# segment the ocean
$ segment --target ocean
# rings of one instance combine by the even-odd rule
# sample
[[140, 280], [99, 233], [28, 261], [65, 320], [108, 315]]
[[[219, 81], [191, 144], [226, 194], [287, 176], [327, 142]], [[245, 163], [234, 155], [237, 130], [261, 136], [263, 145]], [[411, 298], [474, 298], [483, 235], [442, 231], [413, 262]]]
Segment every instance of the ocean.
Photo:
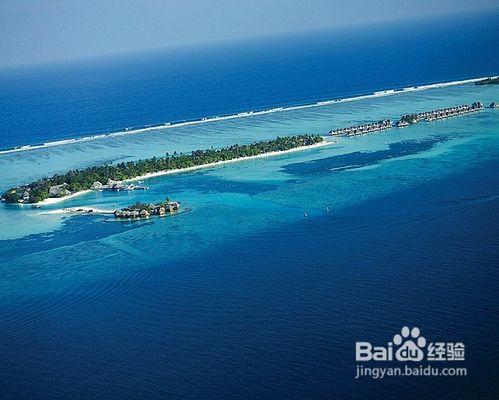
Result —
[[444, 20], [429, 19], [351, 28], [343, 30], [250, 40], [240, 42], [77, 62], [0, 70], [1, 150], [19, 146], [44, 143], [183, 121], [300, 105], [373, 93], [377, 91], [494, 75], [498, 70], [497, 14], [462, 16]]
[[[329, 146], [146, 180], [149, 191], [121, 193], [95, 192], [40, 209], [0, 204], [0, 381], [3, 399], [65, 399], [119, 398], [136, 399], [355, 399], [359, 398], [492, 399], [497, 397], [498, 266], [499, 224], [499, 110], [487, 109], [474, 114], [352, 138], [342, 138]], [[476, 101], [499, 101], [498, 85], [432, 85], [499, 74], [498, 13], [396, 23], [330, 32], [316, 32], [204, 47], [0, 71], [0, 190], [73, 168], [117, 162], [304, 133], [325, 134], [333, 128]], [[417, 326], [428, 342], [464, 342], [466, 359], [442, 364], [467, 368], [467, 376], [356, 378], [355, 341], [386, 344], [405, 326]], [[117, 208], [139, 201], [158, 201], [169, 195], [191, 211], [174, 217], [122, 223], [106, 216], [70, 216], [43, 212], [78, 206]], [[180, 122], [251, 112], [255, 114], [176, 125]], [[136, 129], [167, 123], [174, 125], [142, 131]]]

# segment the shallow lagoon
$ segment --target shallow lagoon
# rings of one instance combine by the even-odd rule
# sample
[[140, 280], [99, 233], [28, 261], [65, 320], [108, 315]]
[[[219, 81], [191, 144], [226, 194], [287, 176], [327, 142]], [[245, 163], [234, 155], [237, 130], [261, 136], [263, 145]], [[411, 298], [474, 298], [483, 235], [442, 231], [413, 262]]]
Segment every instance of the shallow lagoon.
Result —
[[[168, 197], [182, 201], [192, 212], [174, 217], [122, 223], [102, 217], [39, 215], [39, 210], [0, 208], [1, 233], [0, 266], [2, 384], [8, 396], [16, 391], [34, 397], [42, 393], [48, 398], [89, 397], [97, 395], [160, 398], [254, 397], [329, 398], [332, 392], [342, 399], [375, 389], [388, 397], [411, 393], [418, 398], [443, 398], [472, 391], [484, 398], [493, 395], [494, 353], [486, 350], [493, 340], [489, 333], [497, 330], [497, 277], [498, 200], [499, 110], [486, 110], [476, 114], [341, 141], [328, 147], [147, 180], [150, 191], [126, 193], [92, 193], [45, 209], [84, 205], [106, 208]], [[334, 127], [480, 100], [486, 104], [499, 99], [499, 88], [466, 85], [272, 114], [10, 154], [0, 155], [1, 189], [47, 174], [101, 161], [117, 161], [249, 141], [302, 132], [323, 133]], [[436, 379], [355, 383], [353, 352], [355, 340], [387, 341], [403, 324], [417, 324], [427, 337], [462, 340], [469, 348], [467, 364], [473, 379], [455, 379], [446, 388]]]
[[[168, 152], [187, 152], [198, 148], [221, 147], [236, 143], [244, 143], [300, 133], [326, 134], [331, 128], [387, 118], [395, 119], [403, 114], [467, 103], [480, 100], [486, 105], [499, 97], [497, 87], [487, 86], [463, 85], [361, 100], [248, 117], [235, 120], [207, 123], [199, 125], [146, 132], [15, 153], [0, 154], [1, 190], [59, 172], [107, 162], [118, 162], [163, 155]], [[467, 143], [494, 129], [496, 111], [486, 110], [482, 113], [401, 129], [394, 129], [380, 134], [348, 139], [340, 139], [338, 143], [325, 148], [262, 160], [246, 161], [233, 165], [214, 168], [190, 175], [205, 177], [196, 180], [197, 186], [211, 187], [208, 178], [221, 180], [221, 184], [229, 185], [249, 181], [250, 185], [270, 185], [296, 180], [290, 169], [306, 160], [321, 160], [326, 163], [328, 159], [351, 161], [357, 173], [361, 167], [372, 167], [384, 160], [409, 158], [411, 154], [400, 154], [390, 150], [390, 146], [400, 146], [400, 141], [407, 142], [401, 146], [424, 146], [425, 141], [435, 142], [425, 151], [414, 150], [418, 158], [448, 151], [461, 143]], [[43, 208], [49, 210], [64, 207], [87, 205], [109, 209], [114, 204], [123, 206], [142, 199], [153, 200], [164, 194], [185, 199], [185, 195], [180, 190], [190, 185], [191, 176], [163, 177], [148, 181], [151, 191], [147, 193], [126, 193], [116, 197], [111, 194], [94, 193]], [[41, 233], [60, 227], [61, 216], [42, 216], [25, 205], [20, 212], [1, 206], [0, 211], [0, 222], [12, 228], [1, 231], [0, 239], [12, 239], [35, 233]], [[351, 178], [350, 167], [343, 165], [344, 173], [331, 176], [337, 181], [347, 177], [345, 185], [350, 188], [356, 183]], [[294, 189], [295, 185], [281, 185], [274, 195]], [[365, 160], [359, 161], [367, 151], [370, 157], [380, 156], [376, 162]], [[380, 186], [375, 188], [384, 192], [389, 189]], [[312, 194], [308, 193], [306, 202], [310, 203]], [[12, 217], [16, 219], [16, 224], [8, 224]], [[421, 182], [429, 177], [421, 174]], [[351, 201], [347, 192], [346, 205]], [[214, 186], [210, 192], [218, 192]], [[339, 202], [335, 195], [334, 203]]]

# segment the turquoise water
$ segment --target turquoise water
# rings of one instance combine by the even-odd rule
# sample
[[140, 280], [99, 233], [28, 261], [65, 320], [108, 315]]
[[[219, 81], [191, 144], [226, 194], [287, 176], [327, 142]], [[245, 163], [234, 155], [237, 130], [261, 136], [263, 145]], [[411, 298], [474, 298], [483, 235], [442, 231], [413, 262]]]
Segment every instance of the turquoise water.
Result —
[[[38, 398], [126, 397], [131, 398], [350, 398], [376, 391], [388, 398], [406, 394], [408, 398], [492, 397], [497, 388], [492, 383], [497, 360], [496, 346], [490, 352], [490, 330], [497, 330], [497, 254], [499, 190], [499, 110], [486, 109], [476, 114], [353, 138], [342, 138], [326, 147], [273, 157], [234, 163], [193, 172], [149, 179], [149, 192], [92, 193], [37, 210], [26, 207], [0, 207], [0, 350], [3, 354], [0, 379], [8, 397], [17, 393]], [[1, 190], [55, 172], [102, 162], [113, 162], [302, 133], [325, 133], [335, 127], [476, 101], [486, 104], [499, 100], [499, 86], [461, 85], [178, 128], [174, 128], [0, 155]], [[406, 323], [418, 325], [429, 336], [466, 341], [469, 351], [467, 365], [473, 375], [468, 378], [388, 381], [378, 383], [354, 381], [354, 341], [367, 336], [380, 343]], [[117, 222], [104, 216], [43, 215], [43, 211], [83, 205], [109, 209], [140, 201], [157, 201], [168, 195], [193, 211], [173, 217], [135, 222]]]
[[[106, 162], [120, 162], [198, 149], [226, 146], [235, 143], [244, 143], [300, 133], [326, 134], [331, 128], [344, 126], [387, 118], [395, 119], [403, 114], [438, 108], [480, 100], [487, 104], [498, 98], [495, 86], [477, 86], [471, 84], [355, 101], [230, 120], [176, 128], [171, 128], [35, 150], [0, 155], [0, 169], [2, 173], [1, 190], [38, 179], [51, 174]], [[88, 205], [111, 210], [113, 204], [126, 205], [137, 200], [156, 199], [165, 193], [165, 188], [158, 188], [158, 182], [176, 181], [174, 185], [165, 187], [170, 196], [197, 201], [199, 193], [184, 193], [179, 183], [194, 176], [206, 176], [213, 179], [251, 185], [256, 182], [268, 185], [273, 197], [284, 197], [300, 206], [306, 203], [320, 207], [327, 203], [318, 199], [315, 205], [315, 195], [324, 196], [323, 192], [305, 192], [300, 195], [288, 195], [288, 191], [295, 190], [296, 185], [278, 185], [291, 179], [282, 167], [288, 164], [308, 160], [361, 152], [386, 150], [390, 144], [402, 141], [427, 139], [438, 135], [443, 143], [431, 148], [428, 155], [417, 154], [417, 159], [439, 156], [447, 161], [447, 154], [458, 145], [481, 138], [479, 128], [488, 134], [496, 122], [487, 120], [495, 117], [495, 111], [487, 110], [479, 114], [415, 126], [408, 129], [394, 129], [379, 135], [370, 135], [352, 139], [342, 139], [337, 143], [324, 148], [262, 160], [257, 160], [215, 168], [180, 177], [159, 178], [147, 182], [153, 189], [146, 193], [131, 193], [114, 196], [109, 194], [93, 193], [54, 205], [43, 207], [45, 211], [67, 207]], [[3, 207], [0, 217], [7, 224], [10, 217], [16, 218], [16, 225], [1, 233], [0, 239], [12, 239], [36, 232], [45, 232], [61, 225], [61, 216], [40, 216], [40, 210], [32, 210], [25, 205], [21, 210]], [[341, 206], [350, 204], [358, 194], [349, 190], [357, 183], [351, 178], [352, 173], [347, 170], [340, 174], [335, 174], [326, 178], [344, 181], [345, 189], [341, 196], [331, 193], [330, 203]], [[436, 171], [425, 171], [399, 170], [404, 180], [417, 179], [422, 182], [429, 178], [435, 178], [444, 173], [449, 173], [459, 166], [445, 163]], [[382, 191], [380, 195], [401, 185], [395, 178], [393, 183], [389, 181], [366, 190]], [[357, 168], [353, 177], [375, 174], [376, 170], [365, 172], [368, 165], [361, 171]], [[313, 184], [324, 177], [313, 177], [308, 184]], [[412, 157], [408, 155], [396, 158], [403, 161]], [[466, 163], [458, 168], [466, 168], [474, 164]], [[495, 156], [486, 151], [481, 157]], [[204, 178], [197, 180], [205, 182], [210, 181]], [[215, 197], [209, 192], [211, 201]], [[206, 197], [201, 197], [202, 204]]]

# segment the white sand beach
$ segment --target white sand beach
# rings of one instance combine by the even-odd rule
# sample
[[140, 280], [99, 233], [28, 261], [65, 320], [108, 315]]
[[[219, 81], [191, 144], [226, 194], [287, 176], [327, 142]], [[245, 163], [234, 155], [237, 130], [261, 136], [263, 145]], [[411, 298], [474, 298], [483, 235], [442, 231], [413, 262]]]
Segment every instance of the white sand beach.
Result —
[[47, 198], [42, 201], [34, 204], [36, 204], [41, 206], [46, 205], [50, 205], [74, 198], [81, 195], [92, 192], [93, 191], [89, 189], [87, 190], [81, 191], [73, 193], [70, 195], [64, 197], [54, 198]]
[[214, 167], [230, 163], [238, 162], [242, 161], [275, 156], [316, 148], [325, 146], [336, 143], [332, 141], [323, 140], [325, 141], [313, 145], [297, 147], [292, 149], [282, 151], [278, 151], [270, 152], [253, 156], [239, 158], [211, 163], [180, 169], [176, 169], [151, 173], [140, 176], [126, 180], [128, 182], [147, 179], [165, 175], [189, 172], [200, 169]]
[[93, 207], [89, 207], [84, 206], [80, 207], [75, 207], [59, 209], [41, 212], [39, 214], [43, 215], [66, 214], [80, 214], [84, 215], [85, 214], [113, 214], [115, 210], [108, 210], [100, 209]]

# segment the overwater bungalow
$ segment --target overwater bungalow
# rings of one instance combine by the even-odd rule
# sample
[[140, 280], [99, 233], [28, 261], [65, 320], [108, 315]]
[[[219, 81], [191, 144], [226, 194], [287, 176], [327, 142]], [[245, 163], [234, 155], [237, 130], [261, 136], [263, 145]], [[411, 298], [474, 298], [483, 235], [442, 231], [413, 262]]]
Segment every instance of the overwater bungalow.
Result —
[[470, 105], [466, 104], [447, 108], [428, 111], [423, 112], [415, 114], [409, 114], [402, 116], [396, 124], [397, 127], [402, 127], [407, 126], [410, 124], [415, 124], [421, 121], [425, 121], [430, 122], [437, 120], [470, 113], [478, 111], [483, 109], [483, 106], [481, 102], [475, 102]]
[[113, 211], [116, 218], [126, 219], [143, 218], [147, 218], [150, 216], [162, 216], [168, 214], [166, 213], [172, 214], [175, 212], [180, 210], [180, 203], [176, 201], [171, 201], [167, 198], [166, 201], [158, 203], [149, 203], [149, 204], [137, 202], [137, 203], [119, 210]]
[[109, 179], [106, 185], [103, 185], [100, 181], [95, 181], [91, 186], [91, 190], [104, 191], [121, 191], [142, 190], [147, 190], [150, 188], [143, 185], [139, 185], [131, 184], [127, 185], [121, 181], [117, 181]]
[[333, 136], [353, 136], [365, 134], [379, 131], [391, 128], [392, 126], [391, 120], [387, 119], [372, 123], [371, 123], [333, 130], [328, 133]]

